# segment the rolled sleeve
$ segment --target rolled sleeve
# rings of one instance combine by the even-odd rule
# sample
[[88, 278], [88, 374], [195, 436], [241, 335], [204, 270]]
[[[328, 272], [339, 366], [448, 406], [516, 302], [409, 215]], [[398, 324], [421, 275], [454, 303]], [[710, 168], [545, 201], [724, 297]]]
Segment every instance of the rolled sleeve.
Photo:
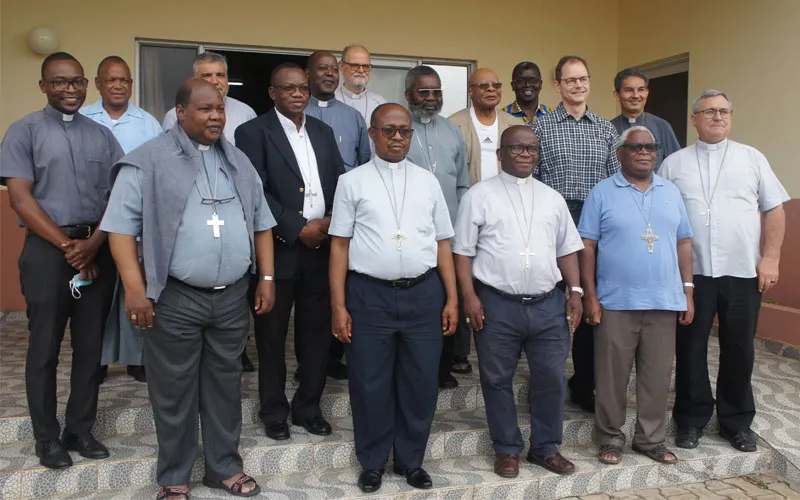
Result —
[[0, 184], [5, 185], [5, 180], [9, 178], [17, 178], [26, 180], [30, 182], [35, 182], [35, 167], [33, 161], [33, 153], [32, 138], [30, 130], [27, 126], [18, 122], [10, 126], [0, 146]]
[[453, 253], [469, 257], [474, 257], [477, 252], [477, 246], [480, 228], [483, 222], [479, 216], [479, 212], [472, 191], [468, 191], [461, 200], [456, 220], [455, 235], [453, 242]]
[[448, 208], [441, 188], [437, 180], [433, 178], [435, 183], [434, 196], [433, 219], [436, 235], [436, 240], [438, 241], [452, 238], [455, 235]]
[[100, 225], [100, 229], [105, 232], [133, 236], [140, 236], [142, 228], [142, 222], [143, 202], [140, 175], [140, 169], [125, 164], [120, 170], [113, 185], [105, 214]]
[[789, 195], [772, 170], [766, 157], [760, 153], [756, 153], [759, 177], [759, 209], [763, 212], [769, 211], [784, 203], [790, 199]]
[[328, 233], [329, 235], [348, 238], [352, 237], [354, 233], [355, 220], [356, 212], [353, 194], [353, 189], [346, 176], [340, 177], [334, 197], [332, 212], [331, 222]]
[[579, 235], [583, 238], [595, 240], [599, 240], [600, 234], [600, 225], [602, 205], [601, 200], [601, 196], [597, 188], [593, 188], [584, 204], [579, 222], [578, 229]]
[[559, 230], [557, 240], [556, 256], [559, 258], [579, 251], [584, 248], [581, 238], [571, 216], [565, 201], [560, 199]]

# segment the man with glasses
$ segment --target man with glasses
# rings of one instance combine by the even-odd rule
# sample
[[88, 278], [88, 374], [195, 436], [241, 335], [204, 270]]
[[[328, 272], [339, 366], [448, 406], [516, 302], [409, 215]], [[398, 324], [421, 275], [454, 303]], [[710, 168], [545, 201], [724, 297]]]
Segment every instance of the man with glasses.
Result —
[[[482, 391], [485, 400], [490, 436], [495, 454], [494, 472], [503, 478], [515, 478], [519, 471], [518, 460], [525, 447], [518, 424], [513, 381], [521, 352], [525, 351], [530, 372], [529, 385], [531, 436], [527, 461], [559, 474], [572, 474], [576, 467], [559, 453], [558, 447], [561, 443], [565, 384], [564, 380], [571, 325], [577, 324], [582, 310], [577, 253], [583, 246], [565, 203], [558, 193], [531, 177], [539, 161], [539, 143], [533, 131], [524, 124], [506, 129], [495, 155], [503, 168], [499, 175], [473, 186], [463, 198], [457, 219], [454, 249], [458, 280], [463, 294], [466, 323], [474, 333]], [[563, 277], [571, 288], [568, 297], [556, 285]]]
[[450, 116], [450, 120], [460, 127], [465, 140], [466, 155], [471, 185], [497, 175], [500, 169], [496, 153], [500, 136], [507, 128], [514, 125], [523, 124], [521, 119], [513, 117], [506, 112], [496, 110], [502, 99], [502, 84], [495, 72], [488, 68], [479, 68], [470, 76], [468, 93], [472, 106], [459, 111]]
[[[97, 102], [80, 109], [81, 114], [110, 129], [126, 154], [163, 132], [161, 126], [154, 117], [130, 101], [133, 83], [129, 67], [123, 59], [117, 56], [108, 56], [102, 60], [98, 66], [95, 85], [101, 97]], [[118, 362], [127, 366], [127, 374], [140, 382], [147, 382], [142, 355], [142, 340], [139, 331], [131, 325], [125, 316], [124, 307], [124, 290], [118, 281], [112, 309], [107, 322], [103, 343], [103, 362], [101, 381], [105, 378], [108, 364]]]
[[336, 98], [358, 111], [367, 123], [371, 119], [371, 115], [378, 106], [388, 101], [377, 93], [366, 90], [369, 82], [372, 65], [369, 51], [361, 44], [350, 44], [343, 49], [339, 66], [343, 78], [342, 85], [335, 93]]
[[504, 111], [521, 120], [531, 128], [537, 119], [551, 110], [545, 105], [539, 103], [539, 97], [543, 82], [540, 69], [537, 64], [527, 61], [518, 64], [513, 68], [511, 85], [517, 99], [506, 107]]
[[[583, 58], [576, 56], [564, 56], [556, 64], [554, 85], [563, 100], [556, 109], [540, 118], [534, 124], [534, 130], [539, 138], [541, 149], [541, 160], [537, 174], [537, 178], [560, 193], [565, 200], [576, 225], [579, 221], [584, 201], [591, 189], [600, 181], [615, 174], [620, 168], [616, 153], [617, 134], [610, 122], [588, 110], [587, 103], [590, 87], [590, 77], [588, 65]], [[581, 320], [573, 336], [572, 354], [574, 374], [569, 381], [571, 401], [586, 411], [594, 412], [595, 401], [593, 329]]]
[[595, 360], [597, 389], [596, 430], [600, 462], [613, 465], [620, 463], [626, 438], [622, 429], [626, 422], [628, 399], [627, 387], [634, 362], [636, 367], [636, 423], [632, 443], [633, 450], [658, 462], [672, 464], [677, 462], [675, 455], [665, 446], [666, 428], [666, 412], [672, 372], [676, 321], [685, 326], [693, 322], [693, 303], [691, 230], [681, 194], [674, 185], [653, 173], [659, 145], [650, 129], [635, 125], [623, 132], [617, 151], [622, 170], [597, 184], [587, 198], [578, 228], [585, 246], [582, 255], [582, 282], [585, 288], [584, 311], [586, 322], [595, 327]]
[[[726, 94], [717, 90], [705, 90], [693, 103], [691, 120], [698, 133], [699, 141], [667, 158], [662, 165], [660, 175], [674, 183], [682, 193], [693, 232], [695, 320], [692, 325], [678, 327], [676, 349], [676, 397], [673, 413], [678, 429], [676, 444], [682, 448], [695, 448], [716, 407], [721, 435], [737, 450], [745, 452], [756, 451], [756, 443], [750, 429], [756, 411], [751, 381], [754, 359], [754, 340], [762, 296], [778, 282], [780, 253], [785, 230], [784, 202], [789, 200], [788, 194], [776, 177], [764, 155], [754, 148], [728, 139], [733, 115], [732, 103]], [[709, 335], [715, 316], [719, 317], [719, 339], [720, 355], [715, 398], [710, 387], [707, 355]]]
[[453, 231], [445, 200], [438, 182], [431, 172], [408, 161], [407, 156], [414, 134], [410, 114], [399, 104], [383, 104], [373, 113], [369, 133], [376, 146], [376, 156], [368, 163], [342, 176], [336, 191], [330, 233], [332, 237], [330, 283], [333, 308], [333, 335], [346, 345], [356, 453], [363, 470], [357, 482], [361, 490], [368, 494], [379, 489], [390, 450], [394, 453], [394, 473], [404, 475], [408, 484], [415, 488], [430, 489], [433, 481], [422, 466], [437, 401], [437, 374], [443, 337], [454, 334], [458, 315], [456, 283], [450, 241]]
[[[290, 439], [287, 419], [291, 413], [292, 423], [315, 435], [331, 434], [330, 424], [321, 416], [320, 401], [326, 380], [326, 372], [329, 355], [331, 314], [328, 279], [329, 241], [327, 236], [333, 199], [339, 176], [345, 170], [333, 130], [321, 121], [303, 113], [309, 101], [310, 90], [306, 73], [294, 63], [282, 63], [272, 72], [269, 94], [276, 105], [271, 111], [239, 127], [236, 132], [237, 146], [247, 154], [261, 177], [267, 201], [277, 220], [275, 231], [276, 302], [273, 312], [255, 318], [255, 333], [259, 359], [260, 418], [264, 422], [267, 436], [277, 440]], [[286, 374], [285, 352], [290, 316], [294, 304], [294, 339], [299, 357], [298, 386], [290, 406], [285, 394]]]
[[[39, 88], [47, 96], [48, 106], [11, 124], [0, 146], [0, 183], [7, 186], [11, 204], [27, 234], [19, 262], [20, 281], [27, 308], [29, 337], [25, 376], [36, 453], [42, 466], [58, 469], [73, 465], [67, 449], [76, 451], [83, 457], [94, 459], [107, 458], [110, 452], [91, 435], [96, 416], [103, 329], [113, 296], [116, 273], [104, 232], [97, 230], [109, 191], [108, 176], [112, 165], [124, 155], [111, 131], [77, 112], [85, 100], [88, 82], [81, 64], [70, 54], [58, 52], [46, 57], [42, 64]], [[64, 434], [57, 419], [56, 371], [62, 338], [69, 320], [72, 350], [71, 390], [66, 409]]]

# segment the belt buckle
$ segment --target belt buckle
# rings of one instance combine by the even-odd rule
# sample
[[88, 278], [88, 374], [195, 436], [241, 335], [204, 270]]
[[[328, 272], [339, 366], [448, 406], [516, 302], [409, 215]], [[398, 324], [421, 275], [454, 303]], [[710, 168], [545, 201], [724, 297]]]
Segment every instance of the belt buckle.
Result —
[[534, 297], [530, 296], [525, 296], [520, 300], [522, 300], [522, 304], [525, 304], [530, 303], [534, 301]]
[[393, 280], [391, 283], [392, 288], [395, 289], [397, 289], [406, 288], [402, 285], [404, 285], [404, 282], [401, 280]]
[[89, 239], [91, 237], [92, 233], [92, 229], [90, 225], [85, 225], [87, 233], [86, 238], [87, 239]]
[[228, 285], [220, 285], [222, 286], [217, 286], [212, 288], [212, 290], [219, 291], [217, 290], [222, 290], [226, 288], [227, 288]]

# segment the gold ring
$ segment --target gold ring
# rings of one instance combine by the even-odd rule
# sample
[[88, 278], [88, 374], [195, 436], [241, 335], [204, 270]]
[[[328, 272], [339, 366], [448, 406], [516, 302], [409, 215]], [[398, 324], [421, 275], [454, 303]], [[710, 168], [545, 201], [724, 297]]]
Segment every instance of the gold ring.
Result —
[[136, 313], [132, 313], [130, 317], [132, 321], [137, 319], [137, 315]]
[[472, 322], [470, 320], [470, 319], [471, 318], [466, 318], [465, 322], [468, 323]]

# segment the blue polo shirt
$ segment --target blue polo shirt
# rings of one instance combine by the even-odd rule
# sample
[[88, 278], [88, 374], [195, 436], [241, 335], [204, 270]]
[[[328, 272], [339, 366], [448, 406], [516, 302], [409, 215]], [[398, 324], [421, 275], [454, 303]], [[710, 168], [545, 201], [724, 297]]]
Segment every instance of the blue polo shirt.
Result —
[[126, 154], [130, 152], [151, 139], [156, 137], [162, 133], [161, 125], [154, 117], [130, 101], [126, 112], [117, 120], [112, 120], [107, 111], [102, 107], [102, 99], [79, 110], [81, 114], [110, 129]]
[[[581, 237], [598, 241], [596, 277], [598, 298], [603, 308], [610, 310], [653, 310], [686, 311], [686, 302], [678, 264], [676, 241], [693, 236], [680, 192], [672, 183], [656, 175], [647, 190], [642, 192], [619, 172], [597, 184], [586, 199], [578, 228]], [[659, 238], [654, 243], [654, 252], [649, 254], [647, 242], [643, 238], [652, 207], [652, 231]]]

